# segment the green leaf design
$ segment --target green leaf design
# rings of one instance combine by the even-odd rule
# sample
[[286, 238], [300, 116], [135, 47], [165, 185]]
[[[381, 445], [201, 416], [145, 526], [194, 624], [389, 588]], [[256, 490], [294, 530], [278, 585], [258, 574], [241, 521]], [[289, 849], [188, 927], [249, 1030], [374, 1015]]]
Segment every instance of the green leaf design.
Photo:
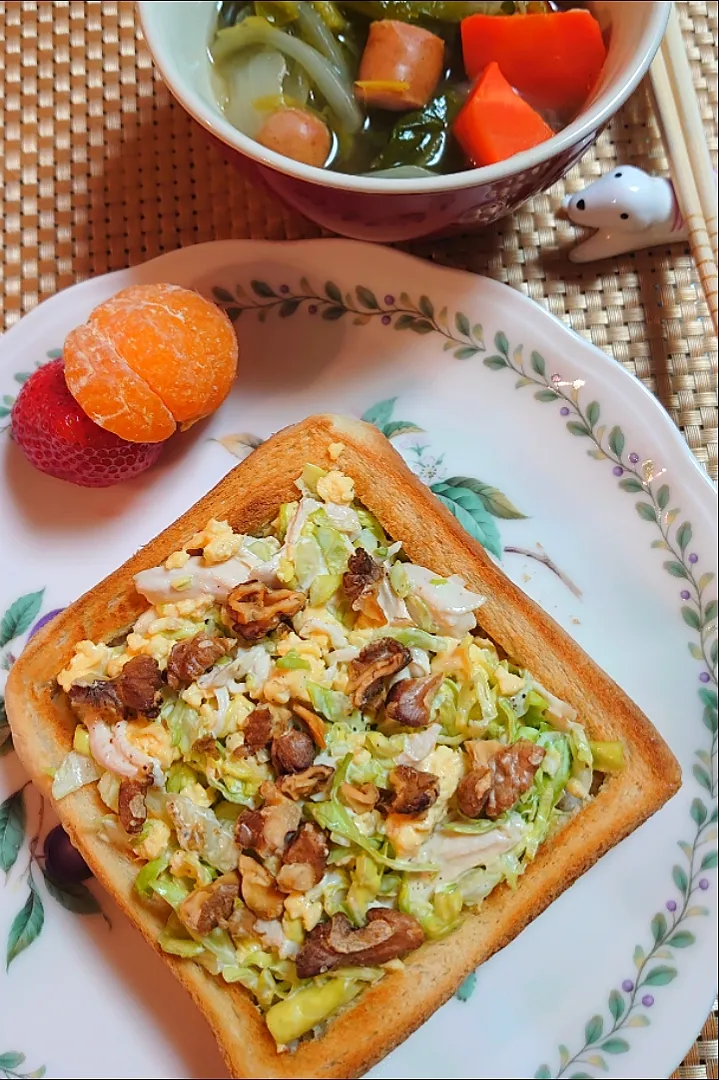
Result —
[[601, 1069], [608, 1072], [608, 1065], [602, 1057], [601, 1055], [595, 1054], [593, 1055], [589, 1055], [586, 1059], [587, 1064], [596, 1069]]
[[534, 394], [535, 399], [540, 402], [546, 403], [558, 400], [558, 394], [553, 390], [547, 388], [539, 391]]
[[499, 370], [508, 366], [507, 360], [502, 357], [497, 355], [493, 355], [485, 358], [483, 361], [484, 365], [493, 370]]
[[284, 318], [292, 317], [300, 306], [301, 301], [296, 299], [287, 299], [282, 302], [279, 308], [279, 317]]
[[601, 1015], [594, 1015], [587, 1023], [585, 1027], [585, 1037], [586, 1045], [591, 1045], [599, 1041], [603, 1033], [604, 1027], [604, 1022]]
[[634, 477], [627, 477], [619, 482], [619, 487], [628, 493], [635, 494], [644, 491], [644, 488], [640, 481]]
[[[416, 319], [416, 316], [407, 313], [403, 313], [397, 317], [393, 325], [396, 330], [403, 330], [408, 329], [412, 326]], [[453, 343], [450, 343], [451, 348]]]
[[359, 303], [366, 308], [372, 310], [379, 310], [380, 306], [373, 291], [366, 287], [362, 286], [357, 286], [355, 292]]
[[717, 732], [718, 722], [718, 718], [717, 711], [707, 706], [704, 710], [702, 719], [705, 727], [713, 734]]
[[593, 1080], [590, 1074], [582, 1072], [578, 1072], [570, 1075], [570, 1080]]
[[44, 594], [44, 589], [37, 592], [23, 595], [16, 600], [6, 611], [0, 623], [0, 648], [22, 634], [29, 628], [39, 611]]
[[410, 422], [400, 421], [396, 421], [384, 425], [382, 429], [385, 436], [389, 439], [396, 437], [403, 434], [416, 433], [422, 433], [423, 429], [416, 425]]
[[488, 550], [498, 558], [502, 556], [501, 542], [499, 532], [492, 515], [486, 510], [482, 501], [476, 493], [469, 488], [454, 486], [452, 480], [432, 485], [431, 489], [444, 505], [452, 512], [464, 529]]
[[568, 431], [573, 435], [579, 437], [591, 437], [591, 431], [585, 424], [575, 421], [569, 421], [566, 425]]
[[546, 364], [544, 358], [537, 351], [532, 351], [531, 356], [531, 366], [535, 373], [544, 378], [546, 374]]
[[325, 294], [334, 304], [343, 306], [343, 299], [341, 291], [335, 283], [331, 281], [327, 281], [325, 285]]
[[709, 852], [703, 857], [700, 868], [702, 871], [712, 869], [716, 869], [718, 864], [718, 854], [717, 849]]
[[470, 338], [471, 336], [470, 322], [465, 314], [461, 312], [457, 312], [455, 316], [455, 325], [458, 332], [462, 337]]
[[471, 359], [479, 353], [479, 348], [474, 346], [464, 346], [455, 350], [454, 355], [456, 359], [463, 360]]
[[368, 409], [362, 416], [362, 420], [368, 423], [372, 424], [381, 429], [391, 420], [397, 400], [397, 396], [379, 402]]
[[0, 419], [3, 419], [9, 416], [11, 412], [11, 408], [4, 406], [0, 406]]
[[[664, 965], [660, 965], [649, 972], [645, 977], [643, 981], [643, 985], [654, 986], [663, 986], [668, 984], [676, 978], [677, 974], [677, 969]], [[607, 1049], [605, 1044], [602, 1049]]]
[[476, 341], [484, 348], [483, 328], [482, 324], [477, 323], [472, 328], [472, 334]]
[[701, 627], [701, 621], [699, 615], [695, 609], [684, 605], [681, 609], [682, 618], [685, 624], [695, 631], [699, 631]]
[[60, 883], [43, 870], [45, 883], [49, 893], [60, 905], [68, 911], [76, 914], [85, 915], [101, 914], [102, 910], [98, 901], [86, 885], [82, 883]]
[[635, 506], [637, 512], [643, 520], [656, 524], [657, 521], [655, 509], [648, 503], [637, 503]]
[[336, 321], [342, 318], [347, 313], [347, 309], [344, 306], [334, 305], [333, 306], [325, 307], [322, 311], [321, 316], [324, 321]]
[[692, 801], [690, 813], [697, 826], [701, 827], [707, 819], [708, 811], [704, 803], [700, 799], [696, 798]]
[[276, 298], [276, 293], [266, 282], [259, 280], [251, 280], [250, 286], [255, 295], [261, 298], [265, 299]]
[[495, 336], [494, 340], [495, 346], [498, 352], [505, 357], [508, 357], [509, 351], [509, 343], [505, 334], [500, 331]]
[[487, 511], [495, 517], [507, 520], [525, 520], [526, 516], [519, 511], [503, 493], [493, 486], [484, 483], [474, 478], [463, 476], [455, 476], [444, 482], [451, 487], [465, 488], [473, 492], [479, 497]]
[[672, 936], [667, 943], [672, 947], [677, 948], [686, 948], [692, 946], [695, 942], [695, 936], [691, 933], [687, 931], [679, 931]]
[[17, 860], [25, 835], [26, 815], [23, 792], [21, 788], [8, 797], [0, 806], [0, 867], [7, 875]]
[[534, 1073], [534, 1080], [551, 1080], [552, 1077], [552, 1073], [548, 1065], [544, 1064]]
[[629, 1050], [629, 1045], [627, 1041], [618, 1037], [614, 1036], [602, 1042], [601, 1049], [606, 1053], [616, 1055], [624, 1053]]
[[475, 991], [477, 980], [477, 973], [473, 972], [467, 977], [456, 992], [456, 997], [462, 1002], [467, 1002]]
[[670, 488], [666, 485], [662, 485], [657, 492], [656, 499], [658, 505], [661, 510], [665, 510], [669, 503], [670, 499]]
[[714, 600], [707, 604], [703, 612], [703, 617], [706, 622], [710, 622], [718, 618], [717, 617], [719, 612], [719, 606], [716, 600]]
[[14, 374], [15, 381], [22, 385], [27, 382], [30, 378], [32, 373], [28, 372], [19, 372]]
[[427, 319], [432, 320], [434, 317], [434, 306], [430, 299], [426, 295], [422, 295], [419, 299], [418, 306], [420, 311]]
[[433, 332], [435, 328], [432, 323], [425, 319], [416, 319], [411, 317], [411, 322], [407, 328], [418, 334], [424, 335]]
[[598, 422], [600, 417], [600, 404], [596, 401], [592, 401], [587, 408], [587, 419], [591, 427], [594, 428]]
[[693, 534], [691, 526], [688, 522], [684, 522], [677, 530], [676, 539], [681, 551], [685, 551], [692, 538]]
[[655, 943], [658, 944], [663, 938], [667, 930], [667, 924], [666, 919], [662, 913], [655, 915], [651, 922], [651, 928]]
[[625, 1003], [622, 994], [616, 990], [612, 990], [609, 996], [609, 1011], [615, 1021], [619, 1021], [625, 1010]]
[[31, 877], [30, 882], [30, 890], [26, 903], [12, 922], [8, 936], [6, 968], [24, 951], [34, 942], [41, 932], [44, 924], [44, 910], [43, 903]]
[[682, 894], [686, 895], [689, 886], [687, 874], [681, 866], [675, 865], [672, 871], [672, 877], [675, 884]]
[[610, 432], [608, 439], [608, 443], [611, 450], [617, 458], [621, 459], [625, 448], [625, 437], [621, 428], [615, 425]]
[[711, 778], [708, 772], [701, 765], [695, 764], [692, 770], [694, 776], [698, 783], [706, 789], [711, 795], [712, 791], [712, 787]]
[[214, 286], [211, 291], [214, 298], [220, 302], [229, 303], [234, 303], [236, 298], [226, 289], [219, 286]]
[[25, 1054], [14, 1052], [11, 1052], [0, 1055], [0, 1070], [14, 1070], [25, 1061]]
[[641, 946], [637, 945], [634, 950], [633, 957], [633, 961], [637, 969], [640, 969], [643, 964], [645, 959], [645, 955], [644, 951]]
[[236, 307], [229, 307], [225, 309], [225, 314], [227, 315], [231, 322], [235, 322], [240, 318], [243, 313], [243, 309]]
[[713, 664], [716, 667], [719, 660], [719, 639], [715, 639], [712, 643], [710, 651], [710, 657]]
[[699, 696], [704, 705], [717, 711], [719, 708], [719, 699], [716, 691], [710, 688], [706, 687], [699, 690]]
[[679, 562], [674, 560], [673, 560], [664, 562], [663, 566], [667, 572], [674, 577], [686, 579], [690, 576], [686, 568]]

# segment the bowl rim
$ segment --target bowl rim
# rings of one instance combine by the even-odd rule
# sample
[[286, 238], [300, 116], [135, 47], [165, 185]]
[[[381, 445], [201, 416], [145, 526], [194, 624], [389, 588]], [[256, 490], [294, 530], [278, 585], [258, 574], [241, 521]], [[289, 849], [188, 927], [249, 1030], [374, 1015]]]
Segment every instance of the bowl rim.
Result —
[[[539, 171], [544, 164], [590, 138], [613, 116], [635, 90], [648, 70], [664, 36], [672, 6], [672, 0], [650, 0], [651, 11], [644, 31], [634, 47], [629, 76], [625, 79], [621, 72], [586, 111], [546, 142], [496, 164], [430, 178], [392, 179], [353, 175], [303, 164], [266, 148], [241, 132], [207, 105], [185, 78], [184, 73], [166, 48], [158, 22], [170, 7], [166, 0], [139, 0], [136, 5], [143, 34], [154, 63], [173, 95], [191, 116], [222, 143], [256, 163], [295, 180], [349, 193], [399, 196], [440, 194], [499, 182], [533, 169]], [[628, 0], [613, 0], [618, 3]]]

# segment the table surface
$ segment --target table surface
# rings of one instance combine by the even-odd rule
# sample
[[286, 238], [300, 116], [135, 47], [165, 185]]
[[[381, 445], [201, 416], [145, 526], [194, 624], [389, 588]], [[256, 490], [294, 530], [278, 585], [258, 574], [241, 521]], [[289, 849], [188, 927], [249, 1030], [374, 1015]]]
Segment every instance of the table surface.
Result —
[[[44, 298], [80, 280], [137, 263], [183, 245], [233, 237], [293, 239], [321, 236], [321, 230], [283, 207], [232, 169], [170, 96], [153, 69], [130, 2], [42, 2], [12, 0], [0, 3], [0, 287], [2, 326], [7, 328]], [[667, 175], [668, 163], [647, 83], [643, 84], [580, 164], [561, 182], [486, 233], [406, 244], [403, 249], [434, 261], [488, 275], [521, 290], [616, 359], [655, 393], [681, 430], [700, 463], [717, 479], [717, 345], [690, 251], [681, 245], [630, 254], [596, 266], [576, 267], [566, 257], [576, 232], [561, 213], [562, 200], [621, 161]], [[717, 161], [717, 2], [677, 3], [712, 156]], [[675, 1077], [717, 1078], [717, 1005]]]

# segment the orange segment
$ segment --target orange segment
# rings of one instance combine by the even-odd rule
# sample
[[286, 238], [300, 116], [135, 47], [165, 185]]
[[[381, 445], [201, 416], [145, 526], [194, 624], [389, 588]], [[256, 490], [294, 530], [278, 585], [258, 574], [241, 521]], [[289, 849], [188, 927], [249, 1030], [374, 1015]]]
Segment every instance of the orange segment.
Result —
[[106, 337], [126, 364], [158, 395], [182, 427], [187, 427], [216, 410], [228, 394], [236, 374], [238, 350], [237, 341], [232, 324], [221, 310], [195, 292], [173, 285], [162, 284], [132, 286], [97, 308], [90, 317], [90, 324]]
[[102, 428], [132, 442], [161, 442], [176, 432], [176, 424], [171, 412], [147, 383], [128, 366], [105, 336], [93, 326], [85, 324], [72, 331], [65, 340], [63, 352], [66, 382], [71, 393], [85, 413]]

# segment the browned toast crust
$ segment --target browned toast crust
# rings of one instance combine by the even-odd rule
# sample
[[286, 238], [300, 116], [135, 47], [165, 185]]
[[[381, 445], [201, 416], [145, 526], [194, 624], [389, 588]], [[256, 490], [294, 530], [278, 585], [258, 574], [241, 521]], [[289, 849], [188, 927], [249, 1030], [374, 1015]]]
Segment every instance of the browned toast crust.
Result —
[[81, 639], [111, 640], [130, 626], [148, 605], [134, 590], [133, 577], [140, 570], [157, 565], [215, 517], [246, 533], [274, 518], [279, 504], [295, 497], [294, 481], [307, 461], [330, 467], [329, 444], [345, 444], [337, 466], [354, 479], [357, 495], [395, 539], [401, 539], [409, 557], [443, 575], [455, 573], [487, 598], [479, 614], [481, 627], [515, 662], [531, 671], [553, 693], [576, 708], [592, 739], [623, 739], [628, 753], [624, 773], [606, 781], [596, 798], [554, 838], [545, 843], [513, 891], [502, 885], [447, 939], [428, 943], [407, 960], [405, 971], [390, 973], [330, 1023], [322, 1036], [302, 1043], [296, 1052], [278, 1054], [260, 1013], [243, 987], [228, 987], [192, 961], [163, 954], [156, 942], [166, 920], [166, 907], [142, 902], [132, 888], [138, 865], [97, 836], [98, 817], [105, 813], [93, 785], [67, 797], [56, 806], [59, 818], [97, 877], [193, 996], [215, 1033], [233, 1077], [347, 1078], [361, 1076], [426, 1020], [454, 992], [466, 975], [514, 937], [599, 858], [662, 806], [680, 788], [680, 770], [675, 758], [647, 718], [546, 613], [516, 587], [423, 485], [375, 427], [342, 417], [321, 415], [285, 429], [255, 451], [188, 512], [38, 633], [11, 670], [6, 689], [6, 706], [18, 754], [37, 785], [50, 797], [49, 771], [58, 767], [71, 745], [74, 720], [55, 679]]

